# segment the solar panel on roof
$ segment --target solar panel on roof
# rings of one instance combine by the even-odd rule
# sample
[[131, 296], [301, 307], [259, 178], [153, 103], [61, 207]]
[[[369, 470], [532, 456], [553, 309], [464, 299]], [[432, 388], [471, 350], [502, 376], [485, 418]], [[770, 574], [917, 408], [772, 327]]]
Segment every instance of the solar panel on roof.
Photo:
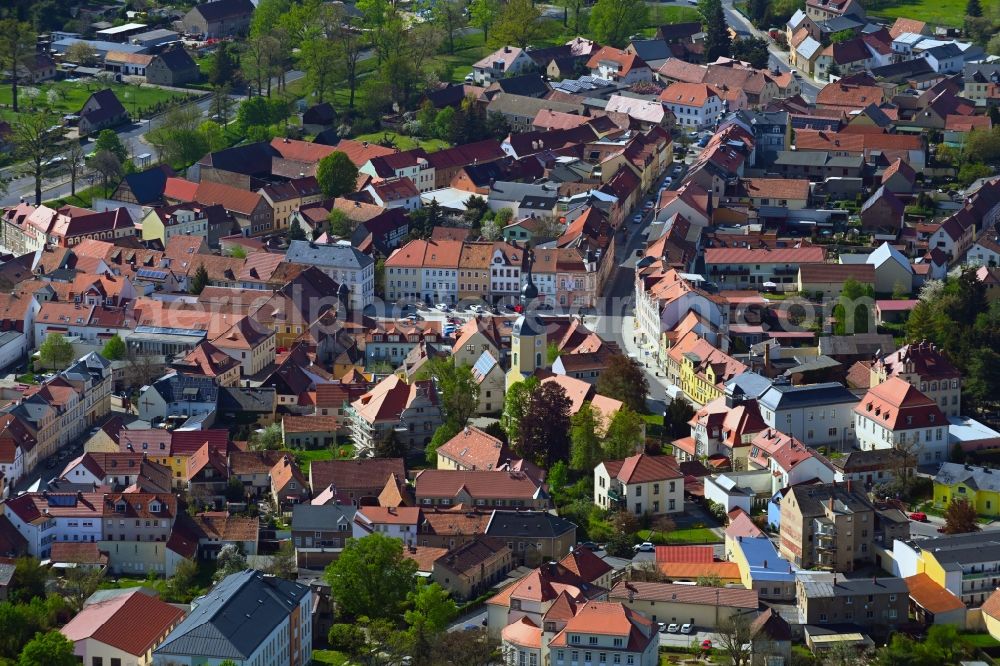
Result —
[[473, 370], [474, 375], [479, 376], [485, 376], [496, 366], [497, 362], [490, 353], [484, 352], [475, 363]]
[[140, 269], [136, 271], [137, 277], [141, 278], [161, 280], [166, 278], [168, 274], [167, 272], [163, 271], [147, 269]]

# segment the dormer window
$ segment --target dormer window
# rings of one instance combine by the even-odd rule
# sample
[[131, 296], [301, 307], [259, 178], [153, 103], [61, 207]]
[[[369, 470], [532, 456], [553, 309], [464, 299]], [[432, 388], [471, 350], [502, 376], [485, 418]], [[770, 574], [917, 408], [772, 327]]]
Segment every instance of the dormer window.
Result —
[[157, 502], [151, 502], [149, 509], [151, 513], [159, 513], [161, 510], [161, 505]]
[[127, 506], [125, 502], [118, 502], [115, 506], [115, 511], [118, 513], [125, 513], [126, 509], [126, 505]]

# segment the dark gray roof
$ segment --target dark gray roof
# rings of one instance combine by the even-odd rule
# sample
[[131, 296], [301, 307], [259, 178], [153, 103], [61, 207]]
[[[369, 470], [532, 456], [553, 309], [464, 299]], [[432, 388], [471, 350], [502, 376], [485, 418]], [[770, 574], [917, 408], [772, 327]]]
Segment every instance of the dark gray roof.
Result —
[[293, 506], [292, 519], [292, 531], [336, 531], [339, 524], [346, 524], [348, 536], [351, 530], [351, 525], [357, 509], [352, 505], [330, 504], [323, 505], [297, 504]]
[[859, 399], [841, 384], [836, 382], [794, 386], [783, 384], [775, 384], [759, 398], [760, 405], [772, 411], [800, 408], [812, 406], [832, 406], [840, 404], [856, 404]]
[[128, 186], [137, 203], [141, 205], [145, 205], [159, 201], [162, 197], [167, 177], [176, 175], [168, 165], [159, 165], [145, 171], [126, 175], [123, 179]]
[[841, 575], [836, 575], [836, 582], [824, 580], [807, 580], [803, 584], [807, 598], [823, 598], [845, 596], [880, 594], [895, 594], [908, 595], [908, 587], [904, 579], [896, 577], [884, 577], [876, 576], [872, 578], [846, 579]]
[[280, 578], [265, 575], [258, 571], [248, 569], [225, 578], [206, 595], [195, 600], [190, 614], [173, 630], [156, 650], [155, 654], [243, 660], [251, 656], [278, 625], [283, 622], [309, 592], [308, 586]]
[[1000, 535], [996, 532], [978, 532], [976, 533], [949, 535], [919, 541], [916, 545], [922, 550], [928, 551], [934, 554], [935, 559], [947, 570], [955, 570], [978, 562], [994, 562], [1000, 559]]
[[248, 0], [217, 0], [196, 6], [195, 8], [205, 19], [210, 21], [253, 14], [254, 5]]
[[218, 395], [217, 411], [222, 412], [232, 411], [237, 412], [264, 412], [273, 411], [275, 403], [275, 390], [270, 388], [219, 387]]
[[291, 241], [286, 256], [286, 261], [322, 267], [334, 267], [340, 269], [361, 269], [373, 263], [373, 259], [352, 246], [348, 243], [320, 244], [307, 241]]
[[173, 72], [178, 72], [197, 67], [197, 64], [183, 47], [175, 47], [164, 51], [153, 58], [163, 64], [169, 70]]
[[873, 450], [852, 450], [846, 456], [839, 458], [830, 458], [831, 465], [845, 473], [849, 473], [882, 469], [895, 468], [906, 454], [896, 449], [877, 449]]
[[818, 22], [817, 24], [821, 31], [825, 33], [834, 33], [846, 30], [853, 30], [863, 26], [864, 23], [848, 16], [842, 16], [829, 19], [825, 21]]
[[924, 52], [931, 55], [938, 59], [955, 57], [961, 55], [962, 53], [961, 49], [953, 42], [938, 45]]
[[644, 40], [634, 40], [630, 43], [631, 49], [635, 52], [638, 57], [647, 62], [657, 60], [664, 60], [672, 56], [669, 46], [666, 41], [659, 39], [646, 39]]
[[575, 524], [561, 517], [542, 511], [494, 511], [492, 516], [486, 528], [486, 535], [494, 537], [526, 537], [555, 538], [577, 528]]
[[872, 69], [871, 73], [876, 79], [894, 82], [901, 82], [906, 79], [920, 75], [930, 74], [934, 72], [933, 67], [924, 58], [916, 58], [914, 59], [877, 67]]
[[837, 336], [824, 336], [819, 339], [819, 350], [820, 354], [833, 356], [844, 355], [882, 356], [893, 352], [897, 348], [891, 334], [866, 333], [867, 334], [860, 334]]
[[496, 85], [504, 92], [511, 94], [528, 96], [533, 97], [541, 97], [548, 93], [550, 89], [548, 85], [542, 77], [538, 74], [526, 74], [524, 75], [501, 79], [496, 81]]
[[161, 378], [152, 384], [152, 388], [168, 403], [186, 401], [206, 403], [211, 403], [217, 400], [219, 388], [211, 378], [199, 377], [174, 373]]
[[862, 489], [858, 488], [849, 490], [846, 485], [824, 484], [822, 485], [798, 485], [791, 488], [789, 493], [793, 494], [804, 518], [824, 515], [829, 508], [829, 504], [832, 500], [834, 512], [844, 514], [869, 511], [874, 512], [874, 507]]

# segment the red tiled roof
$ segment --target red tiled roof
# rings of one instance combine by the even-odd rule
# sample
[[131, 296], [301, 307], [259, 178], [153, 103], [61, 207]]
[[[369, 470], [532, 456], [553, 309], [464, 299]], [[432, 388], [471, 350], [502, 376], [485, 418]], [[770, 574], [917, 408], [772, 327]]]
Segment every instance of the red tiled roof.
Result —
[[79, 641], [89, 638], [135, 656], [142, 656], [157, 644], [183, 617], [185, 612], [154, 597], [138, 590], [86, 607], [59, 631], [70, 640]]
[[685, 563], [709, 563], [714, 561], [714, 550], [712, 546], [656, 546], [655, 556], [656, 562], [660, 563], [664, 562]]

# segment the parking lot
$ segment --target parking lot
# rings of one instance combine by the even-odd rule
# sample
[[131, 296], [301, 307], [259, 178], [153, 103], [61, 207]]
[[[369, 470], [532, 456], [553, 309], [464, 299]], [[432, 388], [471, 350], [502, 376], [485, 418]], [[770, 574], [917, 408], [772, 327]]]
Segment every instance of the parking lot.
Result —
[[710, 640], [713, 647], [719, 647], [720, 645], [717, 634], [713, 632], [696, 630], [689, 634], [672, 633], [660, 632], [660, 645], [664, 647], [681, 648], [689, 648], [695, 643], [700, 646], [705, 640]]

